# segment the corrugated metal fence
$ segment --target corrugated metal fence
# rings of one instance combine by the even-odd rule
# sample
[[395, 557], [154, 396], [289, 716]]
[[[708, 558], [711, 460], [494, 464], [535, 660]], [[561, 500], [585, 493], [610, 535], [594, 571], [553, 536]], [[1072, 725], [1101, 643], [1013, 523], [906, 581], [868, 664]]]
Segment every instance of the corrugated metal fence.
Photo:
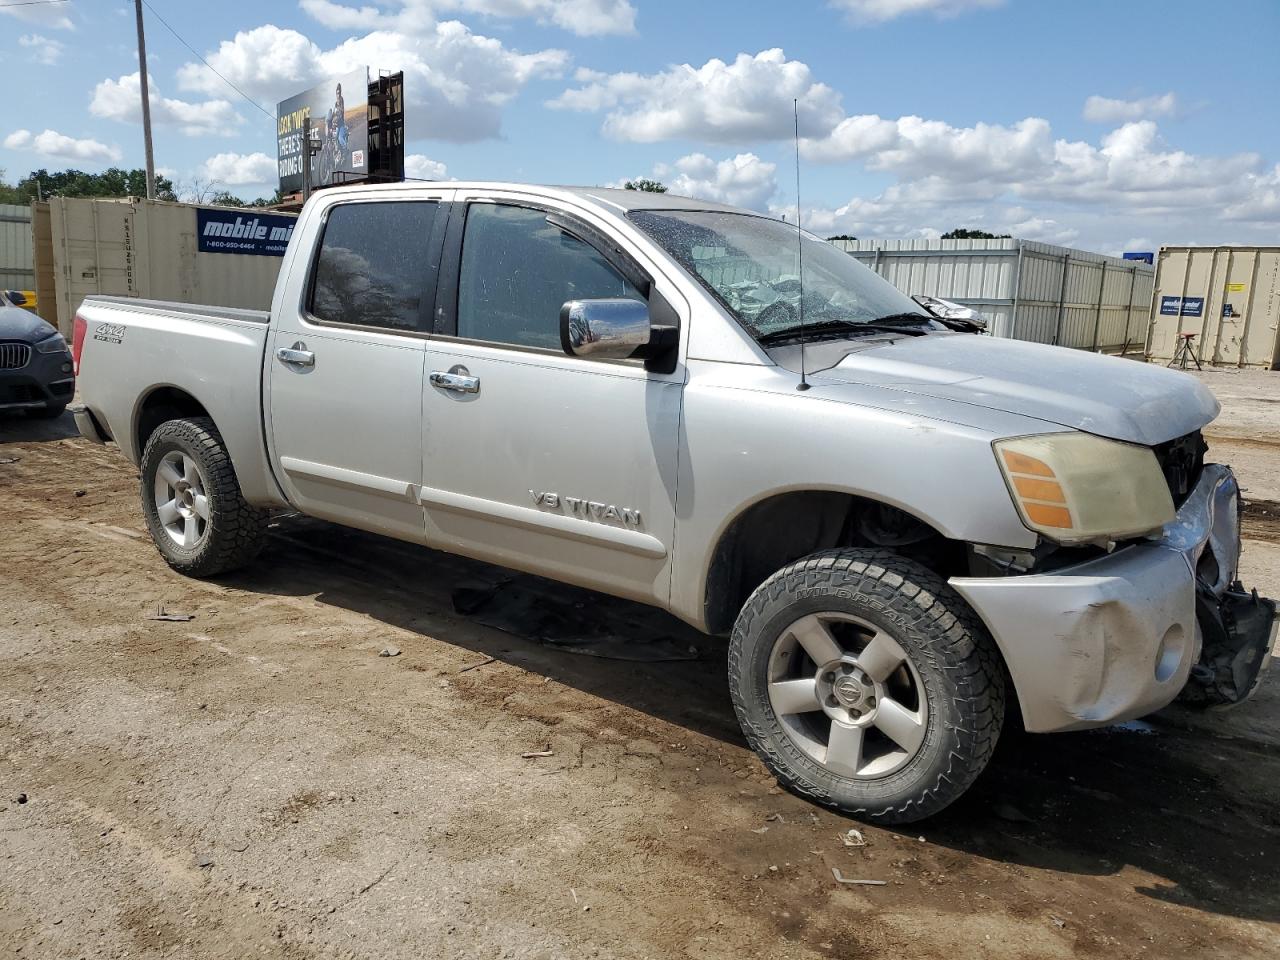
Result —
[[987, 318], [992, 335], [1108, 352], [1143, 352], [1155, 268], [1145, 263], [1016, 238], [982, 240], [837, 240], [832, 243], [871, 267], [908, 295], [925, 294], [968, 305]]
[[34, 289], [34, 277], [32, 255], [31, 211], [29, 207], [21, 205], [0, 204], [0, 289]]

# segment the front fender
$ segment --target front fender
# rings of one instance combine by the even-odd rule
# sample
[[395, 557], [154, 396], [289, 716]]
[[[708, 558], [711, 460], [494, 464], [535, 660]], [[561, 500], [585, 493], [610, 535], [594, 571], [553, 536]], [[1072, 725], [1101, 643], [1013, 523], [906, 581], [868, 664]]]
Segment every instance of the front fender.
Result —
[[1037, 537], [1019, 519], [990, 446], [999, 437], [1066, 429], [1015, 415], [873, 388], [861, 390], [860, 402], [851, 402], [851, 385], [815, 386], [805, 393], [794, 390], [794, 377], [774, 367], [693, 364], [685, 393], [677, 498], [677, 528], [670, 607], [676, 615], [705, 630], [705, 608], [709, 572], [719, 542], [737, 518], [752, 505], [777, 494], [803, 490], [841, 492], [892, 505], [920, 519], [949, 539], [1020, 549], [1033, 549]]

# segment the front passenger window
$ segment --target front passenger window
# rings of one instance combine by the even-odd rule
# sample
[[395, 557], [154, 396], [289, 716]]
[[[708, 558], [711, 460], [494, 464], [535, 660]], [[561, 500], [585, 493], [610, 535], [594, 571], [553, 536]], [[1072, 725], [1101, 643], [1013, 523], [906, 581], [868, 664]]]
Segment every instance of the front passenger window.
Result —
[[457, 314], [457, 335], [466, 339], [560, 350], [559, 317], [562, 306], [567, 300], [605, 298], [646, 299], [595, 248], [546, 221], [545, 211], [497, 204], [472, 204], [468, 211], [462, 252]]

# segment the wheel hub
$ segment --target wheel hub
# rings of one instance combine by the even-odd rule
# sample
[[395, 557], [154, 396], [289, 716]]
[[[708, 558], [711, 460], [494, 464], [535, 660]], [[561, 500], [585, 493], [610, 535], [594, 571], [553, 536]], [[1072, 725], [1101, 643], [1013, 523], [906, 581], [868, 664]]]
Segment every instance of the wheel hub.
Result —
[[817, 671], [816, 680], [817, 692], [824, 711], [833, 719], [846, 723], [858, 723], [871, 722], [880, 694], [879, 685], [852, 660], [847, 658], [824, 665]]

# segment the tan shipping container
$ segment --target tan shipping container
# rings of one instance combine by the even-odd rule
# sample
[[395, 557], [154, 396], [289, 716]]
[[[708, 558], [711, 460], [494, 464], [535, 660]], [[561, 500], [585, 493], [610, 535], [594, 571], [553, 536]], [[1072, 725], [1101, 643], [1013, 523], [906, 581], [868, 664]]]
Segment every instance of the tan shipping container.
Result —
[[111, 200], [55, 197], [49, 200], [50, 234], [58, 329], [70, 337], [75, 310], [87, 295], [100, 294], [264, 310], [269, 309], [282, 256], [200, 251], [197, 233], [198, 210], [205, 209], [246, 218], [295, 216], [246, 208], [217, 208], [139, 199]]
[[1195, 334], [1192, 344], [1196, 356], [1203, 365], [1280, 369], [1280, 247], [1178, 247], [1162, 247], [1158, 255], [1146, 354], [1151, 361], [1169, 363], [1177, 353], [1181, 334]]

